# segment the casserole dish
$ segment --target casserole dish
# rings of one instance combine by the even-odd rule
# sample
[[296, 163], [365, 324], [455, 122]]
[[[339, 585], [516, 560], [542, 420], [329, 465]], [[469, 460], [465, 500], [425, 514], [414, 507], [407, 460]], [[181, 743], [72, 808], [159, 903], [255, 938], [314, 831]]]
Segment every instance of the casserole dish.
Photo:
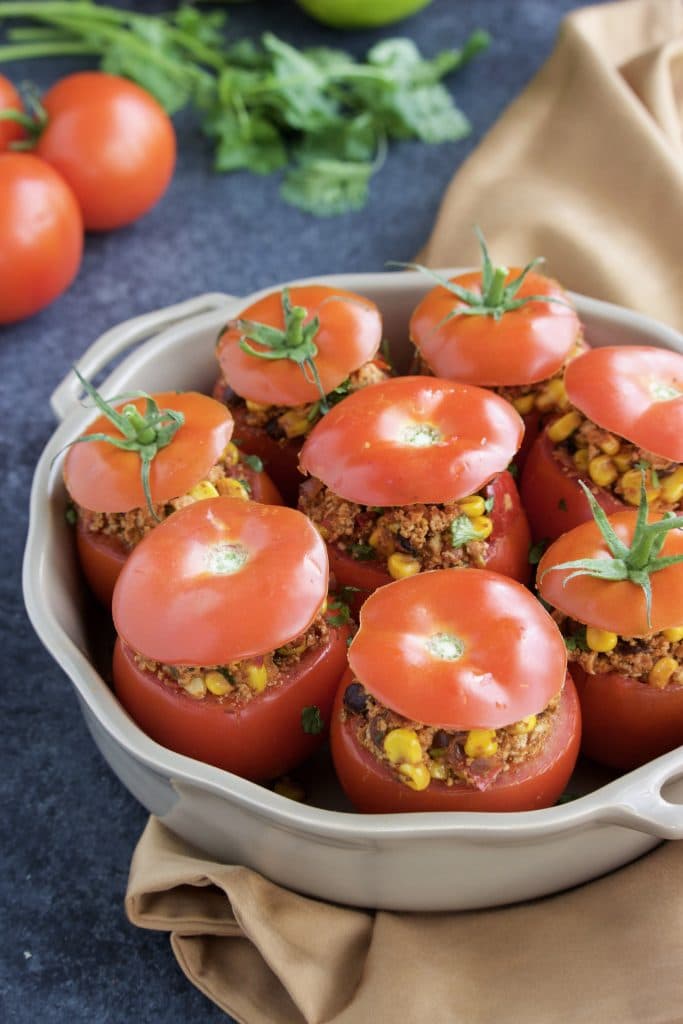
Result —
[[[548, 894], [588, 880], [631, 861], [663, 840], [683, 838], [683, 747], [617, 779], [581, 764], [568, 789], [577, 798], [556, 807], [532, 812], [387, 815], [359, 815], [349, 810], [324, 755], [308, 766], [308, 804], [299, 804], [265, 788], [170, 751], [153, 742], [127, 717], [107, 684], [110, 628], [83, 590], [65, 517], [60, 450], [83, 431], [93, 413], [78, 404], [78, 384], [73, 374], [54, 391], [51, 404], [61, 422], [41, 456], [34, 477], [23, 577], [26, 606], [38, 635], [73, 684], [88, 727], [104, 758], [129, 791], [170, 829], [214, 858], [249, 866], [280, 884], [318, 898], [357, 906], [416, 911], [468, 909], [503, 904]], [[243, 306], [256, 300], [212, 293], [124, 323], [103, 335], [79, 361], [78, 370], [92, 381], [118, 356], [136, 346], [98, 386], [108, 397], [140, 387], [148, 390], [195, 389], [210, 392], [215, 374], [214, 343], [220, 327]], [[344, 275], [315, 279], [367, 295], [379, 305], [399, 366], [408, 358], [407, 326], [410, 312], [432, 284], [414, 272]], [[627, 310], [579, 296], [573, 296], [591, 344], [655, 344], [683, 351], [683, 338], [673, 330]]]

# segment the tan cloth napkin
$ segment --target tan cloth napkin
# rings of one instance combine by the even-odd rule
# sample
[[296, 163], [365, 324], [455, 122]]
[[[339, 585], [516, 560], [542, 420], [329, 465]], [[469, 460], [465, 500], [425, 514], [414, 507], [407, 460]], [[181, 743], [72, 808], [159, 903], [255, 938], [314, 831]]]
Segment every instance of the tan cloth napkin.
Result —
[[[184, 972], [205, 994], [245, 1024], [341, 1024], [399, 1022], [567, 1024], [668, 1024], [683, 1021], [683, 847], [671, 843], [612, 876], [565, 894], [513, 908], [445, 915], [372, 914], [330, 906], [286, 892], [245, 868], [211, 863], [151, 819], [133, 858], [126, 904], [130, 919], [140, 926], [170, 931], [173, 949]], [[571, 288], [627, 305], [683, 328], [683, 9], [679, 0], [632, 0], [576, 12], [565, 20], [553, 56], [454, 177], [422, 258], [434, 266], [477, 262], [472, 224], [482, 225], [497, 262], [520, 263], [543, 253], [550, 271]]]

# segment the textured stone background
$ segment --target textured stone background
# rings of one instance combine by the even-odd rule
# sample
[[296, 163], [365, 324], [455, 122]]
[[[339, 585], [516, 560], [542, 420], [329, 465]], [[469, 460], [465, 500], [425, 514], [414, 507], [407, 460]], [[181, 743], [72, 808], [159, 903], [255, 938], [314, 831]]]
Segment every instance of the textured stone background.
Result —
[[[316, 25], [287, 0], [255, 2], [230, 9], [233, 37], [273, 30], [297, 45], [342, 45], [359, 55], [384, 34], [409, 34], [428, 55], [449, 44], [459, 45], [474, 27], [483, 26], [494, 36], [490, 50], [450, 81], [450, 87], [474, 123], [470, 138], [436, 148], [408, 142], [394, 147], [373, 185], [371, 202], [364, 212], [320, 221], [281, 203], [276, 178], [211, 175], [207, 146], [189, 115], [176, 117], [180, 159], [170, 192], [152, 213], [129, 229], [88, 239], [81, 273], [68, 293], [41, 314], [20, 325], [0, 330], [0, 387], [2, 443], [0, 621], [3, 670], [0, 691], [2, 729], [0, 799], [3, 810], [3, 837], [0, 866], [0, 1017], [9, 1022], [162, 1022], [189, 1019], [198, 1024], [227, 1018], [186, 982], [175, 962], [165, 936], [132, 928], [124, 917], [122, 903], [130, 857], [147, 815], [108, 770], [88, 736], [69, 682], [38, 643], [24, 612], [19, 581], [32, 469], [55, 424], [47, 401], [51, 392], [83, 350], [105, 329], [129, 317], [207, 291], [220, 290], [240, 294], [295, 276], [329, 272], [381, 270], [387, 259], [409, 260], [426, 239], [444, 189], [453, 172], [549, 54], [561, 16], [577, 4], [571, 0], [435, 0], [428, 9], [390, 30], [342, 35]], [[5, 70], [17, 81], [30, 77], [43, 87], [86, 62], [57, 61], [8, 66]], [[170, 5], [148, 3], [136, 5], [151, 11]]]

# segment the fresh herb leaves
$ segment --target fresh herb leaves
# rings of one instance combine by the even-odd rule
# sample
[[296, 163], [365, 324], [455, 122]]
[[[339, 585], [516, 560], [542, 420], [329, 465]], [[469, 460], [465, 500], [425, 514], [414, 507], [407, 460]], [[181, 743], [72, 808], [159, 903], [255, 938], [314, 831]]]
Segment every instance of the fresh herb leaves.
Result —
[[312, 735], [318, 735], [323, 731], [325, 724], [318, 706], [312, 705], [303, 708], [301, 714], [301, 724], [303, 732]]
[[264, 467], [263, 462], [259, 456], [248, 454], [241, 454], [240, 460], [247, 465], [254, 471], [258, 473], [262, 472]]
[[459, 547], [471, 541], [482, 539], [473, 527], [472, 522], [466, 515], [462, 515], [451, 521], [451, 543], [453, 547]]
[[95, 55], [103, 70], [130, 78], [152, 93], [171, 114], [190, 104], [201, 117], [202, 129], [214, 146], [214, 168], [221, 173], [244, 169], [261, 175], [286, 169], [280, 193], [286, 201], [312, 214], [325, 217], [360, 209], [367, 203], [371, 178], [382, 165], [388, 141], [414, 138], [430, 144], [459, 140], [470, 131], [469, 123], [441, 81], [490, 44], [486, 31], [475, 31], [460, 49], [448, 49], [424, 59], [411, 39], [389, 37], [373, 46], [363, 62], [340, 50], [322, 47], [300, 50], [267, 31], [258, 45], [247, 39], [228, 46], [223, 33], [227, 15], [221, 11], [206, 12], [188, 4], [155, 16], [80, 0], [10, 3], [0, 2], [0, 21], [6, 26], [16, 16], [37, 24], [6, 29], [0, 60], [72, 54]]

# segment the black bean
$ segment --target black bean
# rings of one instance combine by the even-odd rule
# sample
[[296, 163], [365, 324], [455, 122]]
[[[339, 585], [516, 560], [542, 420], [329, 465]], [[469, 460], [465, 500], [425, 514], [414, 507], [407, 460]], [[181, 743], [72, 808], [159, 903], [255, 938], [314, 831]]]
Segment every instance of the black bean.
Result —
[[370, 727], [370, 736], [376, 747], [381, 747], [385, 736], [388, 730], [388, 725], [386, 720], [380, 716], [376, 716], [371, 720]]
[[348, 710], [359, 714], [365, 711], [367, 704], [367, 694], [360, 682], [355, 681], [346, 688], [344, 696], [344, 705]]
[[265, 430], [269, 437], [274, 440], [280, 440], [285, 436], [281, 426], [280, 425], [277, 417], [272, 417], [265, 425]]
[[403, 551], [411, 555], [415, 555], [416, 551], [405, 537], [400, 534], [396, 534], [396, 538], [400, 547], [401, 547]]

